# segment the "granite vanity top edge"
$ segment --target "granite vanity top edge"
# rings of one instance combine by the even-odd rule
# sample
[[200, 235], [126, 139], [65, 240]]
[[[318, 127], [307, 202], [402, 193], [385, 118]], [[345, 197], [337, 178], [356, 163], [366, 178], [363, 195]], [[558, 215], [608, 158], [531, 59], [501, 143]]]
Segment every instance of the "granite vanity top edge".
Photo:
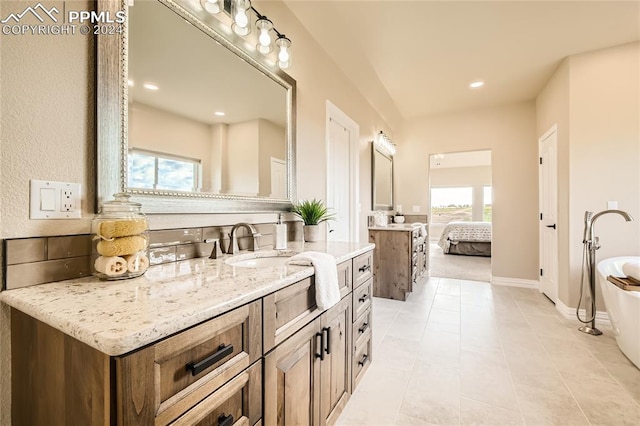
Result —
[[[100, 281], [92, 277], [63, 281], [7, 291], [0, 293], [0, 301], [110, 356], [120, 356], [153, 343], [251, 302], [314, 274], [313, 267], [289, 265], [286, 272], [277, 267], [256, 269], [234, 268], [225, 264], [224, 259], [212, 260], [200, 258], [152, 267], [144, 276], [128, 280], [110, 282]], [[334, 243], [323, 247], [340, 263], [372, 250], [375, 246], [371, 243], [347, 244]], [[305, 244], [303, 249], [322, 251], [322, 245], [317, 246]], [[171, 279], [164, 278], [172, 275]]]

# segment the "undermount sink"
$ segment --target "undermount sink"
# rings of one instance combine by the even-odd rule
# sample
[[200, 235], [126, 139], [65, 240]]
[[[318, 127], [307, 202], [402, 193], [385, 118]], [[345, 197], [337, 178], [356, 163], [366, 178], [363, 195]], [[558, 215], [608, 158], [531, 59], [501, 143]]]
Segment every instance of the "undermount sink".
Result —
[[255, 252], [233, 256], [225, 260], [225, 263], [234, 267], [257, 268], [264, 267], [274, 267], [283, 266], [296, 252], [289, 250], [273, 250], [271, 251]]

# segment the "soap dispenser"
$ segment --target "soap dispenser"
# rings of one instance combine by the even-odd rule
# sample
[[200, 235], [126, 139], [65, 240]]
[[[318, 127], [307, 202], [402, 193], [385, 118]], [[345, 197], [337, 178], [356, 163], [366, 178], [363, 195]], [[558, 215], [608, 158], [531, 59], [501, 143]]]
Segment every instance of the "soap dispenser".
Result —
[[283, 250], [287, 248], [287, 225], [282, 222], [282, 214], [278, 214], [278, 222], [274, 226], [274, 249], [279, 250]]

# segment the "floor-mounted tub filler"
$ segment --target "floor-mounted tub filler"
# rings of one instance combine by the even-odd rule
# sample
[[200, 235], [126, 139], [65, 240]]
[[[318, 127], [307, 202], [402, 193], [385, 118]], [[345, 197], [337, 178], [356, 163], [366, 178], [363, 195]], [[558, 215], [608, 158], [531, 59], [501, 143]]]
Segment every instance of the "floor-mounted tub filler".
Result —
[[610, 321], [616, 337], [616, 341], [622, 352], [640, 369], [640, 291], [627, 291], [608, 281], [606, 277], [610, 275], [619, 277], [624, 276], [623, 265], [630, 262], [640, 261], [640, 256], [627, 256], [610, 258], [599, 262], [597, 266], [599, 282]]
[[[596, 281], [596, 251], [600, 248], [599, 239], [595, 234], [594, 227], [596, 220], [603, 215], [613, 213], [620, 215], [628, 222], [634, 220], [627, 212], [620, 210], [613, 209], [611, 210], [605, 210], [594, 214], [590, 211], [586, 211], [584, 216], [583, 251], [583, 261], [580, 291], [580, 297], [576, 311], [576, 315], [579, 321], [586, 325], [579, 328], [580, 331], [588, 334], [597, 336], [603, 333], [595, 327], [596, 307], [595, 291]], [[583, 297], [586, 304], [586, 319], [582, 319], [579, 312]], [[584, 297], [585, 271], [587, 273], [589, 298]]]

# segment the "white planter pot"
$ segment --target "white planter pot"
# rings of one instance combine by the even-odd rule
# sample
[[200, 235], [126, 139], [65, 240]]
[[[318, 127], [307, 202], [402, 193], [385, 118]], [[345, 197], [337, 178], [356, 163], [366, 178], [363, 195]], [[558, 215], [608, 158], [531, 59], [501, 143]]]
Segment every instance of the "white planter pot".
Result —
[[303, 226], [303, 230], [304, 238], [305, 242], [313, 242], [320, 241], [320, 226], [318, 225], [305, 225]]

